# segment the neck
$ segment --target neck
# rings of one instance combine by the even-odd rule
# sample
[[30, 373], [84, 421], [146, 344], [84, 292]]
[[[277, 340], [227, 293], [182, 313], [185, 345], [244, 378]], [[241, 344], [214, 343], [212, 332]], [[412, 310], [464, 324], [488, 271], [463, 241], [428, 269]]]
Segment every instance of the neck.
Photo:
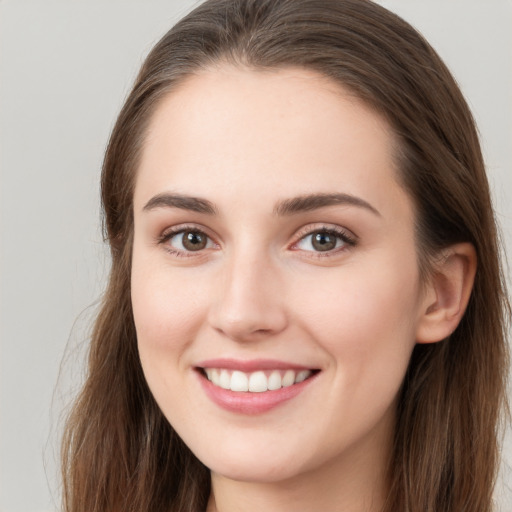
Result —
[[247, 482], [234, 480], [212, 472], [212, 491], [206, 512], [232, 512], [242, 510], [246, 512], [311, 512], [321, 510], [332, 512], [382, 512], [388, 489], [387, 480], [387, 470], [390, 453], [390, 435], [384, 440], [380, 435], [361, 443], [365, 446], [353, 447], [339, 458], [284, 481], [258, 482]]

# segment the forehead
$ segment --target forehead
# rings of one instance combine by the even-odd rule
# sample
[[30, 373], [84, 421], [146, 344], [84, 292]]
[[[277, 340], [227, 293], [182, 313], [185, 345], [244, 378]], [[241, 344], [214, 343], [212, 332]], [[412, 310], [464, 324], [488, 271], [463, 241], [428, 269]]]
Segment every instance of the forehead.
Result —
[[[343, 87], [315, 72], [301, 69], [286, 69], [267, 71], [253, 70], [225, 65], [202, 71], [188, 78], [162, 100], [155, 112], [149, 126], [136, 182], [135, 203], [140, 203], [156, 193], [170, 189], [204, 195], [227, 183], [233, 188], [251, 189], [252, 194], [265, 199], [281, 190], [286, 190], [286, 195], [297, 195], [313, 189], [337, 189], [342, 192], [360, 194], [365, 187], [377, 191], [383, 187], [397, 187], [396, 170], [393, 157], [394, 135], [387, 122], [377, 113]], [[228, 194], [226, 190], [218, 191], [221, 196]]]

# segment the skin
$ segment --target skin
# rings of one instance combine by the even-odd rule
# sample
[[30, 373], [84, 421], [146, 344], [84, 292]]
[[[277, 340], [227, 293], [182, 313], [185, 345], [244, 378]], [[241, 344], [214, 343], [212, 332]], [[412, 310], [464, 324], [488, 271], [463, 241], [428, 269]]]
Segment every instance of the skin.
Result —
[[[385, 470], [389, 457], [397, 396], [414, 344], [441, 340], [456, 326], [471, 286], [471, 250], [464, 246], [447, 254], [447, 269], [439, 283], [421, 283], [414, 237], [414, 203], [398, 182], [393, 156], [394, 138], [389, 126], [379, 115], [337, 85], [312, 72], [296, 69], [262, 72], [222, 65], [191, 77], [161, 101], [150, 125], [135, 185], [132, 297], [141, 361], [148, 384], [165, 416], [197, 457], [211, 469], [213, 490], [208, 511], [380, 511], [386, 490]], [[204, 394], [196, 367], [200, 361], [221, 357], [248, 360], [270, 358], [321, 370], [312, 382], [296, 397], [263, 414], [250, 415], [223, 410]], [[366, 202], [370, 207], [344, 202], [286, 214], [275, 212], [280, 202], [299, 196], [336, 193], [350, 195]], [[202, 198], [212, 203], [216, 213], [206, 213], [150, 201], [163, 193]], [[321, 252], [312, 245], [310, 233], [327, 228], [349, 234], [354, 244], [338, 240], [335, 249]], [[180, 234], [165, 238], [171, 228], [203, 231], [209, 238], [204, 250], [185, 251]]]

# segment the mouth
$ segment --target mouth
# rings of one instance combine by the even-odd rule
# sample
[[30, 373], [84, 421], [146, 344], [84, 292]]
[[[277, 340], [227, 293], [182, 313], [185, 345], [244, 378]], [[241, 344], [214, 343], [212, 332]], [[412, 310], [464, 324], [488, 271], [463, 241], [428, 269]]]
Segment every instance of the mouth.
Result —
[[308, 369], [303, 369], [299, 370], [291, 369], [260, 370], [248, 372], [226, 368], [198, 368], [198, 371], [215, 386], [225, 390], [229, 390], [235, 392], [260, 393], [271, 391], [275, 391], [298, 384], [312, 377], [312, 376], [320, 370]]
[[228, 359], [219, 359], [202, 363], [194, 368], [198, 376], [202, 387], [208, 397], [217, 405], [226, 410], [231, 412], [252, 415], [263, 413], [275, 408], [300, 394], [313, 383], [321, 370], [302, 366], [292, 365], [277, 361], [262, 360], [258, 361], [236, 361]]

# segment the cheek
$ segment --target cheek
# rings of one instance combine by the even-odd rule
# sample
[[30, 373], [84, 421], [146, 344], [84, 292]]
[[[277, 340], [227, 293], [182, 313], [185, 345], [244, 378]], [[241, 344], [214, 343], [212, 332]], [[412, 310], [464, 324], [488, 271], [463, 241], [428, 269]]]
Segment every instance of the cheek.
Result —
[[140, 355], [143, 366], [147, 366], [153, 358], [157, 364], [160, 357], [165, 357], [168, 361], [170, 356], [177, 359], [193, 340], [203, 318], [204, 302], [208, 294], [205, 287], [201, 285], [201, 293], [197, 292], [196, 279], [189, 272], [184, 279], [183, 271], [178, 270], [173, 272], [167, 267], [156, 262], [149, 263], [139, 262], [135, 256], [132, 271], [132, 305]]
[[308, 294], [296, 292], [298, 310], [303, 310], [301, 324], [331, 357], [331, 364], [337, 368], [336, 377], [340, 386], [352, 388], [354, 397], [358, 396], [358, 390], [366, 394], [375, 392], [377, 397], [385, 393], [391, 396], [398, 390], [406, 370], [415, 341], [415, 336], [419, 289], [416, 266], [401, 262], [392, 264], [383, 260], [382, 265], [358, 266], [343, 269], [338, 276], [320, 286], [308, 286]]
[[179, 271], [172, 272], [167, 266], [157, 262], [147, 262], [142, 264], [135, 257], [132, 269], [132, 303], [140, 361], [148, 385], [156, 401], [169, 421], [176, 420], [176, 415], [191, 418], [195, 417], [183, 392], [184, 379], [190, 378], [187, 365], [188, 361], [186, 356], [188, 347], [193, 344], [202, 323], [206, 291], [203, 286], [200, 294], [196, 293], [195, 279], [183, 278], [184, 273]]

